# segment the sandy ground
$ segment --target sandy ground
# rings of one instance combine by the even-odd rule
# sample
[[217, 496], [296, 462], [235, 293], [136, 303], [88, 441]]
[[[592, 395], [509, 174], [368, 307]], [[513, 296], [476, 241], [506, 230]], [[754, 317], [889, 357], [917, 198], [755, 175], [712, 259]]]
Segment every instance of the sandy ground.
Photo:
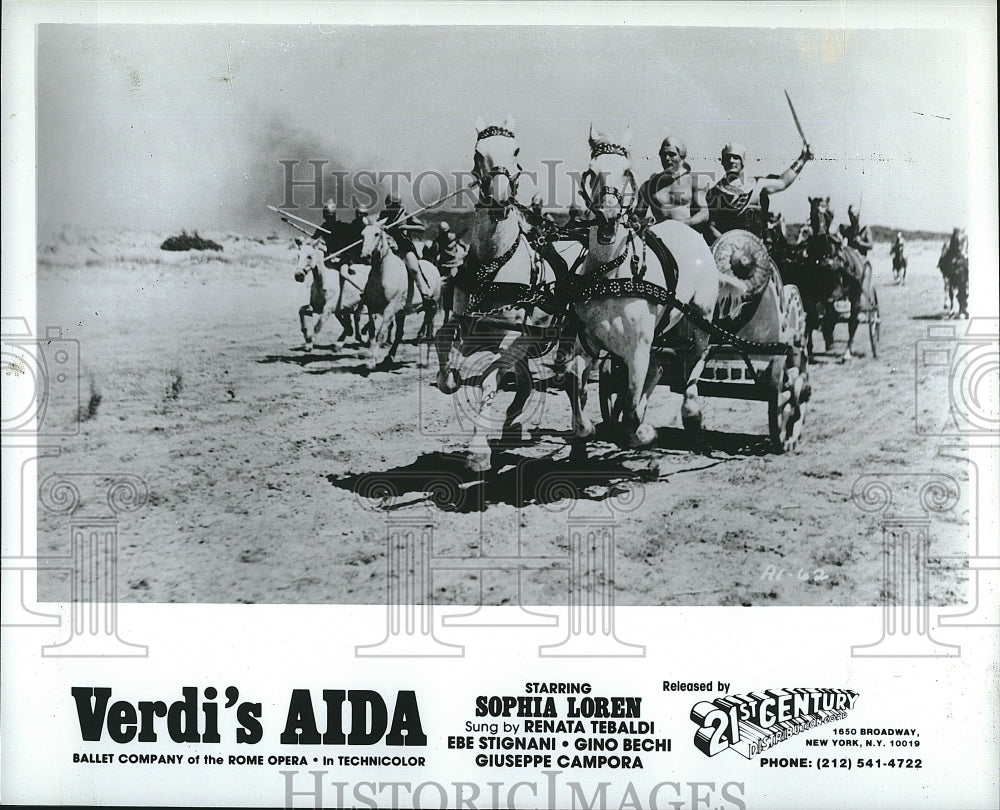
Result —
[[[867, 356], [839, 363], [848, 327], [838, 325], [835, 353], [820, 355], [811, 368], [813, 392], [801, 447], [791, 455], [773, 455], [766, 446], [767, 410], [763, 403], [716, 399], [705, 401], [712, 455], [698, 453], [679, 427], [680, 397], [659, 388], [650, 415], [660, 429], [657, 449], [637, 454], [597, 441], [583, 469], [568, 464], [569, 403], [562, 392], [539, 393], [531, 402], [536, 437], [531, 445], [502, 451], [497, 471], [481, 480], [466, 475], [447, 453], [462, 447], [456, 401], [432, 387], [433, 370], [420, 366], [417, 346], [404, 343], [394, 368], [364, 376], [358, 346], [334, 352], [323, 347], [337, 335], [330, 324], [313, 355], [303, 355], [296, 313], [309, 291], [293, 281], [290, 239], [262, 241], [221, 234], [204, 234], [226, 246], [222, 255], [169, 254], [157, 249], [165, 234], [79, 234], [68, 231], [41, 237], [39, 248], [38, 324], [63, 326], [63, 337], [80, 341], [82, 397], [56, 389], [46, 419], [70, 428], [78, 406], [86, 417], [57, 458], [42, 460], [39, 474], [82, 472], [137, 475], [149, 487], [146, 507], [120, 516], [118, 578], [122, 600], [148, 602], [377, 603], [385, 601], [387, 531], [410, 520], [432, 528], [435, 555], [501, 554], [566, 559], [569, 529], [581, 521], [612, 520], [617, 547], [613, 585], [622, 605], [874, 605], [884, 596], [881, 515], [861, 511], [851, 500], [852, 486], [863, 475], [891, 474], [910, 498], [916, 485], [897, 477], [902, 473], [944, 472], [963, 484], [960, 502], [931, 525], [931, 558], [968, 552], [967, 464], [938, 454], [938, 441], [915, 434], [915, 397], [931, 419], [947, 413], [947, 389], [915, 366], [917, 344], [940, 319], [942, 281], [935, 266], [939, 244], [911, 244], [908, 284], [893, 285], [886, 244], [872, 254], [883, 324], [878, 359], [872, 358], [863, 326], [855, 343]], [[442, 603], [505, 604], [518, 599], [516, 576], [441, 570], [434, 574], [435, 599]], [[565, 604], [566, 574], [555, 564], [522, 575], [520, 598], [527, 604]], [[932, 604], [964, 602], [968, 575], [958, 567], [936, 566], [928, 579]], [[40, 510], [39, 553], [66, 554], [68, 518]], [[373, 473], [390, 482], [397, 495], [385, 502], [359, 497], [354, 488], [370, 484]], [[69, 582], [58, 574], [41, 576], [41, 598], [68, 599]], [[600, 419], [595, 382], [588, 408]]]

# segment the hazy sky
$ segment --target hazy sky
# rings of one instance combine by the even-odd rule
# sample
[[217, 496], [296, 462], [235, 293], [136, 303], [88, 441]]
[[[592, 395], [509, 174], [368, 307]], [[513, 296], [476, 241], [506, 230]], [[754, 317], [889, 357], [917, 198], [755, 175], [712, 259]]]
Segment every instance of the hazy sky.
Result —
[[[586, 168], [589, 123], [616, 135], [631, 125], [634, 162], [640, 181], [654, 169], [659, 141], [668, 131], [686, 139], [695, 171], [719, 171], [718, 150], [729, 139], [746, 143], [753, 174], [780, 173], [798, 153], [801, 144], [782, 92], [787, 88], [817, 157], [791, 189], [773, 198], [773, 206], [795, 222], [807, 218], [809, 195], [830, 195], [840, 218], [850, 202], [863, 201], [864, 220], [898, 227], [944, 230], [966, 222], [969, 214], [969, 63], [962, 31], [631, 27], [533, 27], [155, 26], [41, 25], [37, 30], [37, 169], [39, 222], [168, 230], [190, 228], [260, 231], [276, 225], [265, 205], [283, 202], [281, 159], [328, 159], [330, 169], [452, 173], [470, 168], [477, 115], [496, 123], [512, 112], [525, 169], [544, 171], [543, 160], [564, 160], [562, 171]], [[561, 178], [556, 203], [569, 205], [568, 181]], [[306, 206], [312, 195], [302, 190], [296, 200]]]

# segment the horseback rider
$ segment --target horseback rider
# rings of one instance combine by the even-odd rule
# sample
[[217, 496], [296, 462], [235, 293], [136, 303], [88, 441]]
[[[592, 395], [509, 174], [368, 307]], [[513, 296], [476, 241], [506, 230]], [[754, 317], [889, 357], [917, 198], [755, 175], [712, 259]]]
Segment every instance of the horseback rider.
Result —
[[335, 202], [331, 199], [326, 202], [323, 211], [323, 220], [321, 226], [315, 230], [311, 238], [316, 241], [324, 243], [325, 265], [332, 268], [337, 263], [344, 264], [347, 260], [344, 253], [336, 257], [331, 256], [352, 243], [351, 232], [347, 223], [340, 222], [337, 218], [337, 211]]
[[968, 259], [968, 246], [967, 237], [962, 229], [958, 228], [954, 228], [949, 241], [943, 246], [941, 256], [939, 260], [939, 266], [947, 260]]
[[437, 263], [442, 275], [452, 276], [461, 264], [466, 252], [465, 246], [459, 241], [456, 233], [449, 230], [438, 244]]
[[855, 249], [863, 256], [867, 256], [873, 245], [872, 237], [868, 226], [860, 226], [859, 212], [851, 204], [848, 209], [849, 224], [841, 224], [839, 228], [840, 233], [849, 246]]
[[787, 189], [797, 178], [807, 162], [814, 157], [805, 143], [800, 154], [788, 169], [780, 175], [769, 175], [765, 177], [745, 177], [745, 166], [746, 148], [741, 144], [730, 142], [723, 147], [721, 155], [725, 176], [707, 191], [706, 198], [711, 224], [717, 234], [736, 229], [747, 230], [765, 240], [770, 195]]
[[424, 229], [425, 225], [414, 217], [408, 217], [399, 198], [391, 194], [386, 197], [382, 217], [386, 224], [386, 232], [393, 238], [397, 245], [397, 253], [404, 261], [408, 273], [414, 284], [415, 288], [424, 300], [432, 294], [421, 270], [417, 253], [411, 234]]
[[343, 224], [344, 234], [344, 246], [353, 246], [341, 255], [341, 262], [345, 265], [363, 263], [360, 256], [363, 231], [373, 210], [367, 205], [358, 203], [355, 208], [354, 218], [351, 222]]
[[893, 239], [891, 247], [891, 253], [894, 258], [902, 258], [905, 248], [905, 240], [901, 232], [897, 232]]
[[640, 188], [636, 213], [641, 219], [650, 216], [657, 223], [670, 219], [681, 222], [694, 228], [707, 237], [708, 233], [709, 216], [704, 185], [696, 175], [692, 174], [690, 165], [686, 162], [687, 148], [683, 140], [674, 136], [668, 136], [662, 141], [659, 153], [662, 170], [653, 174]]

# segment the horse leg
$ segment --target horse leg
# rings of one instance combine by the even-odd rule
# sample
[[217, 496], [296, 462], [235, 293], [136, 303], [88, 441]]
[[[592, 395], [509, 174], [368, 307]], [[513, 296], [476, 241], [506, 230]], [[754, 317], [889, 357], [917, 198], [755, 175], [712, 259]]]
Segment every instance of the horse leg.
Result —
[[516, 382], [515, 394], [506, 412], [503, 429], [504, 437], [518, 444], [522, 444], [531, 440], [530, 433], [525, 426], [517, 421], [532, 393], [532, 379], [527, 359], [527, 352], [536, 339], [527, 336], [523, 336], [516, 339], [505, 353], [499, 373], [499, 379], [503, 380], [508, 373], [513, 371]]
[[859, 323], [860, 301], [860, 296], [851, 297], [851, 308], [848, 323], [848, 341], [847, 348], [842, 359], [850, 359], [854, 356], [852, 352], [855, 334]]
[[310, 317], [314, 314], [311, 306], [307, 304], [300, 307], [299, 311], [300, 327], [304, 340], [304, 348], [306, 352], [311, 352], [313, 347], [313, 340], [312, 333], [307, 322], [306, 318]]
[[698, 382], [704, 370], [709, 352], [709, 336], [697, 329], [693, 334], [694, 348], [698, 358], [687, 379], [681, 411], [682, 423], [683, 427], [696, 438], [700, 438], [703, 422], [703, 415], [698, 387]]
[[352, 334], [351, 327], [350, 314], [342, 311], [339, 311], [334, 314], [342, 328], [342, 332], [336, 339], [333, 344], [336, 346], [340, 346], [345, 343], [347, 338]]
[[417, 336], [418, 341], [423, 340], [432, 341], [434, 333], [434, 321], [437, 311], [437, 302], [432, 299], [429, 299], [425, 308], [423, 322]]
[[634, 427], [629, 438], [629, 446], [635, 448], [651, 444], [656, 439], [656, 432], [654, 427], [643, 421], [649, 400], [649, 396], [659, 377], [659, 365], [652, 369], [650, 363], [651, 348], [648, 342], [643, 341], [637, 344], [628, 363], [628, 388], [630, 400], [630, 422]]
[[495, 364], [483, 378], [480, 388], [480, 407], [473, 420], [473, 436], [466, 457], [466, 465], [471, 471], [479, 473], [486, 472], [491, 468], [492, 458], [489, 443], [490, 429], [496, 427], [499, 415], [496, 400], [500, 378], [500, 368]]
[[445, 394], [452, 394], [459, 388], [458, 376], [455, 370], [453, 354], [457, 353], [461, 338], [461, 325], [455, 320], [447, 319], [437, 333], [434, 339], [439, 361], [439, 370], [437, 376], [437, 388]]
[[957, 316], [967, 318], [969, 317], [968, 308], [968, 278], [960, 279], [957, 285], [957, 298], [959, 310]]
[[395, 314], [393, 320], [394, 332], [390, 347], [382, 362], [383, 365], [388, 365], [394, 359], [395, 353], [402, 340], [404, 327], [405, 313], [400, 311]]
[[392, 321], [390, 313], [373, 313], [371, 316], [371, 325], [374, 333], [369, 346], [368, 357], [366, 363], [368, 370], [374, 370], [379, 364], [378, 354], [387, 339], [387, 331]]
[[574, 347], [574, 355], [566, 366], [567, 379], [566, 390], [569, 397], [572, 410], [572, 428], [573, 434], [570, 458], [574, 461], [585, 461], [587, 457], [587, 441], [595, 434], [595, 426], [585, 413], [587, 398], [587, 387], [593, 361], [577, 340]]

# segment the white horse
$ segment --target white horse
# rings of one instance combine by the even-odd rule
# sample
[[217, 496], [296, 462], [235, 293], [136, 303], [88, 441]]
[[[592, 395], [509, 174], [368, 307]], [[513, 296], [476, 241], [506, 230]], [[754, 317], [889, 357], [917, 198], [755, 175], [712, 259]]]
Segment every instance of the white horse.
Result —
[[[418, 337], [426, 334], [429, 340], [433, 333], [433, 322], [440, 303], [441, 277], [436, 267], [426, 259], [419, 262], [430, 294], [423, 300], [408, 273], [404, 260], [393, 252], [394, 243], [380, 222], [369, 218], [362, 232], [361, 258], [371, 260], [371, 270], [364, 289], [363, 300], [373, 320], [374, 334], [367, 363], [369, 369], [391, 362], [402, 339], [404, 322], [407, 314], [422, 312], [425, 317]], [[389, 331], [395, 325], [390, 347], [380, 361], [378, 355], [389, 341]]]
[[[454, 290], [454, 316], [438, 330], [437, 345], [439, 358], [438, 389], [452, 395], [462, 383], [480, 386], [472, 421], [475, 431], [465, 460], [469, 468], [480, 473], [491, 468], [490, 438], [500, 429], [505, 436], [515, 432], [519, 441], [527, 438], [524, 428], [516, 422], [531, 393], [532, 382], [526, 360], [541, 344], [534, 328], [551, 326], [555, 316], [531, 305], [517, 306], [528, 289], [538, 284], [555, 283], [555, 272], [533, 251], [525, 237], [528, 227], [516, 203], [517, 183], [522, 169], [518, 162], [519, 148], [514, 135], [512, 117], [508, 116], [501, 126], [487, 126], [481, 117], [476, 122], [477, 137], [473, 173], [479, 185], [479, 197], [470, 234], [470, 247]], [[516, 376], [517, 389], [513, 400], [501, 419], [497, 396], [500, 383], [510, 372]], [[462, 380], [463, 360], [474, 355], [477, 360], [486, 357], [488, 364], [475, 364], [475, 376], [468, 372]]]
[[307, 276], [312, 275], [309, 303], [299, 309], [300, 327], [303, 335], [305, 352], [312, 351], [314, 338], [322, 329], [324, 318], [332, 313], [344, 327], [342, 333], [334, 342], [335, 347], [341, 345], [352, 332], [362, 341], [359, 319], [363, 292], [371, 268], [366, 264], [351, 264], [342, 273], [339, 267], [326, 267], [323, 247], [315, 242], [297, 240], [298, 249], [294, 277], [297, 282], [304, 282]]
[[[587, 255], [583, 266], [581, 288], [586, 291], [589, 282], [601, 279], [620, 282], [606, 286], [612, 290], [602, 295], [599, 286], [573, 304], [578, 323], [578, 336], [568, 368], [568, 391], [573, 411], [573, 457], [586, 457], [586, 442], [595, 432], [594, 425], [584, 412], [587, 384], [596, 353], [606, 351], [620, 359], [626, 371], [623, 418], [627, 446], [642, 447], [655, 441], [655, 428], [644, 421], [648, 400], [660, 377], [660, 365], [651, 362], [652, 343], [657, 334], [675, 327], [685, 315], [666, 301], [638, 294], [635, 281], [644, 281], [666, 292], [674, 283], [656, 255], [630, 225], [631, 208], [636, 204], [637, 190], [628, 153], [630, 130], [616, 143], [590, 128], [591, 163], [582, 178], [582, 189], [593, 217]], [[719, 293], [721, 276], [705, 241], [696, 231], [679, 222], [667, 220], [649, 228], [671, 253], [676, 265], [675, 298], [706, 320], [711, 320]], [[688, 378], [682, 408], [682, 421], [689, 430], [700, 430], [702, 414], [696, 385], [703, 369], [708, 346], [708, 335], [697, 326], [691, 329], [692, 356], [698, 358]]]

